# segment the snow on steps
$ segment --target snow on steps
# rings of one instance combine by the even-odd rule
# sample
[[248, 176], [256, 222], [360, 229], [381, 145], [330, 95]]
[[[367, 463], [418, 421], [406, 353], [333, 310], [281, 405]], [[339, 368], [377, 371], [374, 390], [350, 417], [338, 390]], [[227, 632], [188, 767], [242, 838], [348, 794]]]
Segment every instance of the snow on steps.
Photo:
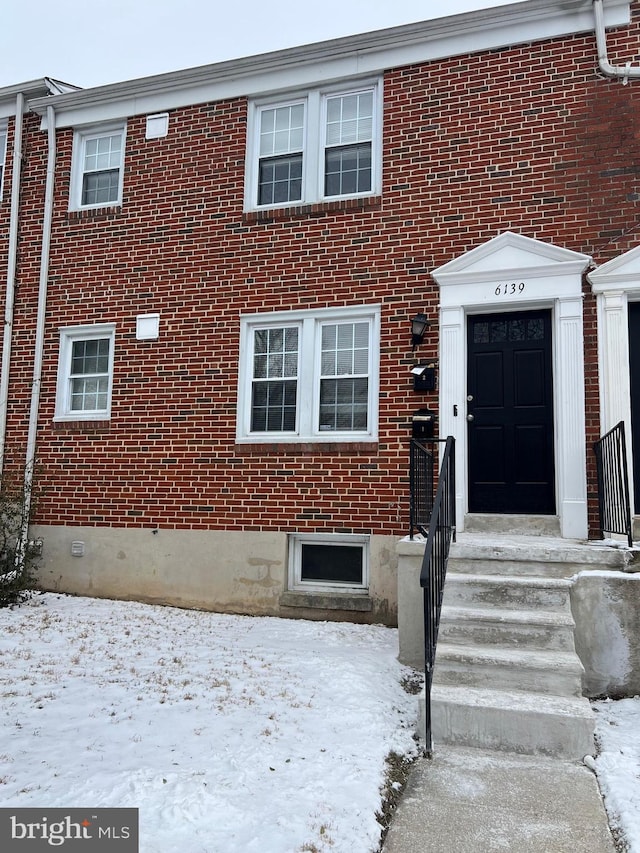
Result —
[[[586, 568], [609, 568], [602, 564], [603, 551], [559, 540], [546, 540], [539, 537], [516, 538], [474, 535], [461, 537], [452, 547], [446, 584], [432, 692], [433, 741], [473, 746], [578, 759], [593, 751], [594, 720], [588, 701], [582, 697], [582, 665], [575, 651], [570, 601], [571, 575]], [[424, 712], [424, 700], [421, 696], [421, 716]]]

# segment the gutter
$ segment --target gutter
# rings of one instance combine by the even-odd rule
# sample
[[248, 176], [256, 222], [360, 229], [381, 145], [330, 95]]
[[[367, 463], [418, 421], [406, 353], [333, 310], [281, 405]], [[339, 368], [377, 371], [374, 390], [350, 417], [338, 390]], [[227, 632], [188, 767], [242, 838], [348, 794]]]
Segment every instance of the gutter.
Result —
[[[593, 14], [589, 0], [519, 0], [507, 5], [457, 14], [252, 56], [226, 60], [212, 64], [55, 95], [56, 117], [59, 127], [113, 120], [229, 98], [255, 96], [293, 90], [351, 77], [379, 74], [388, 69], [571, 34], [593, 32]], [[606, 19], [609, 26], [628, 24], [630, 0], [606, 0]], [[29, 99], [29, 109], [45, 118], [47, 98]]]
[[630, 62], [623, 66], [614, 66], [609, 61], [607, 52], [606, 35], [606, 31], [604, 23], [603, 0], [593, 0], [593, 8], [595, 20], [595, 31], [598, 55], [598, 59], [600, 71], [607, 77], [621, 79], [623, 84], [626, 85], [630, 79], [640, 79], [640, 67], [636, 66], [632, 68]]
[[7, 272], [3, 338], [2, 359], [0, 369], [0, 478], [4, 469], [5, 448], [7, 424], [8, 398], [14, 311], [17, 257], [19, 222], [19, 209], [21, 182], [23, 120], [24, 112], [24, 94], [20, 92], [16, 95], [15, 124], [12, 157], [12, 173]]

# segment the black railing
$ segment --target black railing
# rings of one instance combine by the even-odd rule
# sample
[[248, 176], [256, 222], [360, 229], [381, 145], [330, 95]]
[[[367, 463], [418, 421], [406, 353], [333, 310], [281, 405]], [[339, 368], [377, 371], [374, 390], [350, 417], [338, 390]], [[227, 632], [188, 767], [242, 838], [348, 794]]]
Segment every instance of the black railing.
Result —
[[[423, 442], [412, 438], [410, 448], [410, 536], [411, 540], [416, 530], [427, 537], [435, 497], [434, 482], [435, 484], [434, 471], [438, 440]], [[426, 444], [432, 445], [431, 450]]]
[[633, 546], [632, 522], [624, 422], [621, 421], [594, 444], [597, 473], [599, 521], [602, 534], [611, 533], [626, 535], [629, 547]]
[[450, 544], [455, 538], [456, 525], [455, 502], [455, 439], [450, 435], [446, 440], [438, 480], [438, 484], [430, 520], [420, 578], [420, 584], [423, 590], [425, 663], [425, 754], [432, 755], [431, 698], [431, 691], [441, 610]]

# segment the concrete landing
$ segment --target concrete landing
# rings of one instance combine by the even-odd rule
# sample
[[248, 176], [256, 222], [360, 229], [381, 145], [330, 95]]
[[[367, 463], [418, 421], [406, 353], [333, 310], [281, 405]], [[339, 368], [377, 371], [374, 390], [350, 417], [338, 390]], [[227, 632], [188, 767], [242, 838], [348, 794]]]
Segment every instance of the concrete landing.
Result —
[[420, 759], [414, 768], [383, 847], [383, 853], [481, 853], [487, 850], [523, 853], [615, 853], [595, 775], [583, 765], [557, 759], [457, 747], [436, 745], [433, 760]]

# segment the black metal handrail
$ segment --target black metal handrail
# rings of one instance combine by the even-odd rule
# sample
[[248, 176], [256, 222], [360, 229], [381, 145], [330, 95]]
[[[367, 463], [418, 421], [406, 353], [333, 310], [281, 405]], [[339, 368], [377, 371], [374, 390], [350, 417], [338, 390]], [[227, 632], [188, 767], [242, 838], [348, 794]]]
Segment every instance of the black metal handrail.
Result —
[[599, 521], [601, 533], [615, 533], [627, 536], [629, 548], [633, 546], [633, 534], [624, 422], [621, 421], [594, 443], [597, 474]]
[[[415, 530], [419, 531], [422, 535], [427, 536], [435, 498], [434, 481], [435, 450], [428, 448], [425, 443], [413, 438], [410, 444], [410, 506], [409, 533], [412, 540]], [[439, 440], [433, 440], [430, 444], [438, 445]]]
[[438, 633], [450, 545], [455, 538], [456, 524], [455, 501], [455, 439], [450, 435], [446, 440], [438, 478], [438, 484], [430, 520], [420, 576], [420, 584], [423, 589], [425, 663], [425, 752], [429, 757], [432, 753], [431, 691]]

